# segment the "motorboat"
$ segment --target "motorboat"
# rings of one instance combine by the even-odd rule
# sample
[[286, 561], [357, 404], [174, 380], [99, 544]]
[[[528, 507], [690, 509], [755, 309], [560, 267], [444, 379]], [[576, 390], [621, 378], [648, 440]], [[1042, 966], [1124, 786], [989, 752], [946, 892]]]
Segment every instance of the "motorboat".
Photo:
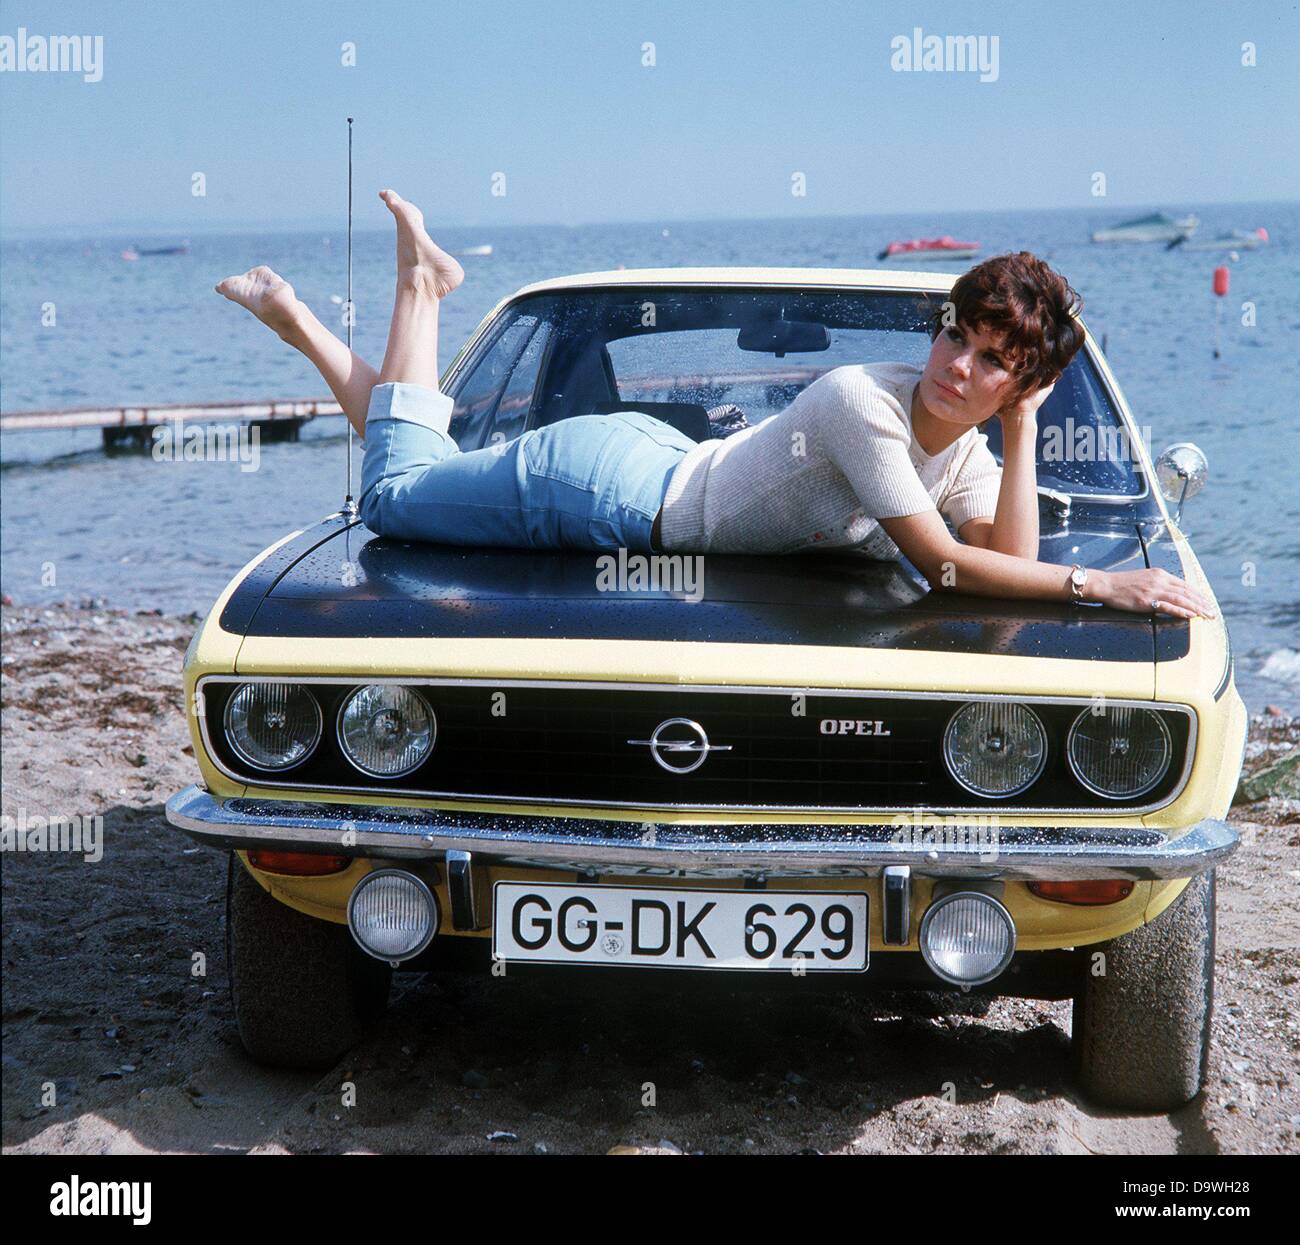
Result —
[[1189, 237], [1195, 230], [1199, 222], [1193, 214], [1177, 219], [1159, 211], [1121, 223], [1110, 228], [1092, 232], [1092, 242], [1130, 242], [1134, 243], [1169, 242]]
[[1180, 248], [1184, 250], [1201, 252], [1254, 250], [1270, 241], [1266, 228], [1261, 227], [1253, 231], [1233, 230], [1208, 238], [1199, 239], [1194, 241], [1186, 238], [1178, 238], [1169, 243], [1168, 249]]
[[972, 258], [979, 252], [979, 242], [960, 242], [946, 235], [940, 238], [899, 240], [891, 241], [877, 256], [878, 261], [893, 262], [909, 262], [928, 259], [938, 259], [944, 261], [964, 260]]

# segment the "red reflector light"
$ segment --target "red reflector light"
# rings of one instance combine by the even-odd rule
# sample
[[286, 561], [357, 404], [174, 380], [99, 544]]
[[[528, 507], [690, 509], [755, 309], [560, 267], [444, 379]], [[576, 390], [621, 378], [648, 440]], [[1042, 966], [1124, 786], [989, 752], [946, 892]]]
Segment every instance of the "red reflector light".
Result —
[[349, 857], [299, 852], [264, 850], [249, 850], [249, 863], [254, 867], [265, 872], [296, 876], [320, 876], [340, 872], [348, 867]]
[[1121, 879], [1082, 881], [1030, 881], [1027, 886], [1033, 894], [1044, 899], [1063, 903], [1092, 906], [1116, 903], [1130, 895], [1134, 886], [1133, 881]]

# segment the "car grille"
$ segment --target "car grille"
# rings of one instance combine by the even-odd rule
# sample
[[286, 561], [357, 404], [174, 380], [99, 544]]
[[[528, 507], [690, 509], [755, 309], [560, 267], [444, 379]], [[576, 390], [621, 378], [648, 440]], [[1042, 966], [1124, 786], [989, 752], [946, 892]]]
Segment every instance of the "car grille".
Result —
[[[238, 681], [206, 681], [204, 692], [209, 746], [228, 772], [264, 785], [541, 803], [665, 808], [854, 811], [864, 809], [1122, 808], [1154, 805], [1178, 784], [1188, 732], [1187, 716], [1173, 711], [1165, 716], [1175, 740], [1175, 760], [1161, 785], [1134, 802], [1103, 800], [1080, 787], [1067, 770], [1063, 740], [1081, 704], [1035, 704], [1048, 730], [1050, 755], [1044, 774], [1029, 790], [1011, 800], [979, 801], [953, 782], [942, 759], [942, 736], [948, 720], [968, 699], [743, 689], [473, 684], [412, 680], [436, 712], [438, 741], [429, 760], [412, 774], [393, 780], [372, 779], [356, 771], [341, 753], [333, 727], [341, 703], [357, 683], [309, 683], [320, 701], [326, 726], [323, 739], [307, 762], [284, 774], [257, 775], [225, 745], [220, 724], [225, 702]], [[686, 719], [702, 726], [711, 750], [691, 772], [670, 772], [657, 763], [647, 742], [670, 719]], [[685, 767], [701, 754], [662, 751], [668, 764]], [[687, 740], [693, 733], [684, 727], [661, 732], [662, 740]]]

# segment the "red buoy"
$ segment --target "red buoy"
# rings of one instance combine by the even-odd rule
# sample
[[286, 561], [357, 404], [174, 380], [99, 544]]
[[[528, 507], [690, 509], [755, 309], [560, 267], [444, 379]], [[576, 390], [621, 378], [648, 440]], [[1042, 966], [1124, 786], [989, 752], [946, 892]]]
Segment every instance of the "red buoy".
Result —
[[1213, 279], [1213, 293], [1219, 297], [1226, 296], [1229, 290], [1229, 270], [1225, 265], [1214, 268]]

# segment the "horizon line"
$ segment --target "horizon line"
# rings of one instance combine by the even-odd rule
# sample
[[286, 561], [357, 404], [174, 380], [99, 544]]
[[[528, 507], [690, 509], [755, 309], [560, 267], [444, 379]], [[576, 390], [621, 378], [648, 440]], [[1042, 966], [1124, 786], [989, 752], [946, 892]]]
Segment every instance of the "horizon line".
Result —
[[[1300, 199], [1275, 199], [1172, 200], [1101, 204], [1095, 203], [1049, 207], [977, 208], [954, 209], [906, 208], [890, 211], [824, 213], [817, 215], [671, 216], [635, 219], [593, 219], [571, 224], [553, 219], [532, 221], [441, 223], [438, 228], [462, 230], [565, 229], [616, 226], [626, 227], [726, 223], [761, 223], [883, 219], [906, 215], [931, 215], [946, 211], [954, 217], [997, 215], [1020, 212], [1026, 214], [1076, 212], [1082, 214], [1097, 212], [1111, 213], [1145, 210], [1181, 203], [1183, 207], [1211, 207], [1300, 206]], [[132, 234], [154, 233], [181, 234], [188, 230], [193, 237], [225, 233], [238, 234], [259, 232], [271, 234], [340, 229], [342, 222], [315, 217], [292, 221], [281, 218], [262, 224], [241, 218], [228, 222], [145, 223], [71, 224], [50, 229], [32, 225], [0, 230], [0, 242], [95, 237], [117, 240]], [[378, 228], [368, 227], [353, 232], [364, 234], [387, 232]]]

